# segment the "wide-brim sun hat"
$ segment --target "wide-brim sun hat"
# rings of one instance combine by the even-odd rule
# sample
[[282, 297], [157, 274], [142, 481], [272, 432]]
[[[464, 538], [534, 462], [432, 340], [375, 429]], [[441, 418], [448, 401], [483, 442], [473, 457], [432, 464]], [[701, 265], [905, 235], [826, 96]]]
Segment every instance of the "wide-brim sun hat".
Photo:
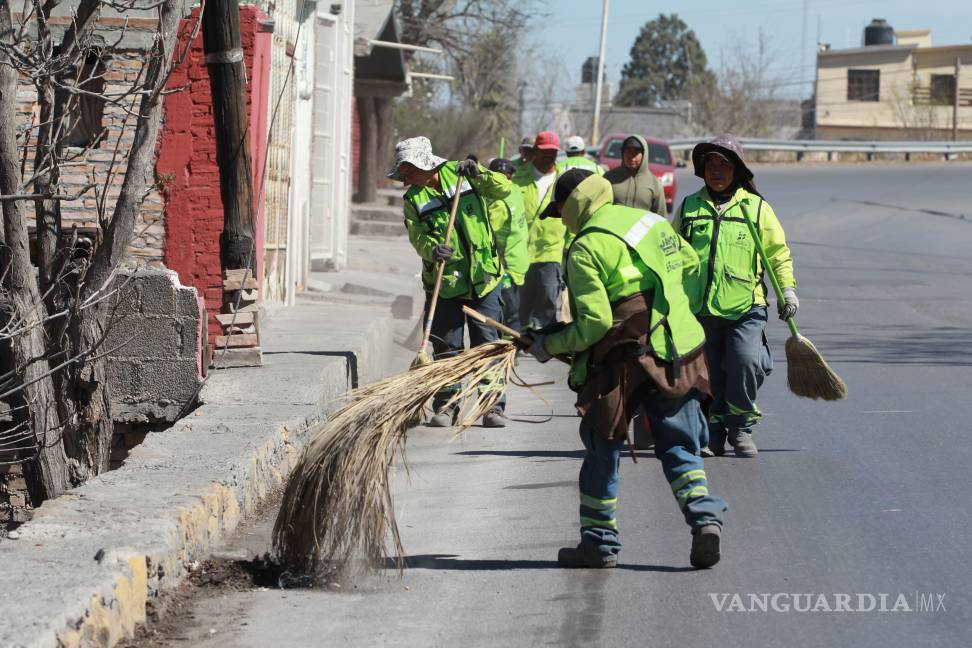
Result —
[[444, 164], [447, 160], [433, 154], [430, 140], [426, 137], [420, 136], [403, 140], [397, 143], [395, 149], [395, 166], [386, 174], [388, 178], [399, 181], [405, 181], [399, 170], [401, 164], [408, 163], [424, 171], [431, 171], [437, 169]]

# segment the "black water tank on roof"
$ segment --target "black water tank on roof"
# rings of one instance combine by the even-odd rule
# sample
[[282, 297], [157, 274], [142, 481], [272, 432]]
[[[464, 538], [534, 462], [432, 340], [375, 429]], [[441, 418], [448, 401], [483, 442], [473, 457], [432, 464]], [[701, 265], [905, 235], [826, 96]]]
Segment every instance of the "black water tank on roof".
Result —
[[594, 83], [596, 77], [598, 62], [598, 57], [588, 57], [582, 65], [582, 83]]
[[894, 45], [894, 31], [893, 27], [889, 25], [885, 19], [880, 19], [874, 18], [864, 31], [864, 46], [889, 45]]

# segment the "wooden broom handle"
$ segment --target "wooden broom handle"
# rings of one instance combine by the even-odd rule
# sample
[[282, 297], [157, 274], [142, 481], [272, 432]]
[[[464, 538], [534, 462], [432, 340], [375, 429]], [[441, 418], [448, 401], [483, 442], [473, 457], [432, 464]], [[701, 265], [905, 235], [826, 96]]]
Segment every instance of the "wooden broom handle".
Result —
[[[461, 308], [466, 315], [480, 322], [498, 330], [498, 331], [511, 337], [520, 344], [525, 345], [530, 342], [530, 338], [526, 337], [515, 330], [465, 305]], [[554, 355], [553, 357], [567, 364], [571, 364], [571, 360], [559, 355]]]
[[[492, 327], [505, 334], [510, 336], [516, 341], [522, 344], [526, 344], [528, 339], [517, 331], [469, 307], [464, 305], [462, 309], [466, 315], [482, 323]], [[626, 445], [633, 462], [637, 464], [637, 457], [635, 451], [631, 430], [629, 428], [626, 433]], [[567, 364], [571, 364], [571, 360], [559, 355], [552, 356]]]
[[[443, 260], [439, 262], [435, 281], [424, 328], [423, 339], [419, 350], [419, 354], [425, 351], [428, 345], [430, 339], [432, 323], [435, 313], [446, 263], [447, 261]], [[457, 181], [451, 206], [450, 215], [444, 240], [446, 245], [450, 244], [455, 222], [461, 194], [461, 189], [463, 180], [462, 176], [457, 176]]]

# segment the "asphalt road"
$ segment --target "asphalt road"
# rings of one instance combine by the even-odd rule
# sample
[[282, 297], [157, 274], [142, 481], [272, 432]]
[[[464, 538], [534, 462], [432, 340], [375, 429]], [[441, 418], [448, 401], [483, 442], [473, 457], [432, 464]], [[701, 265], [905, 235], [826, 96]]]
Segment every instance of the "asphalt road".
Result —
[[[618, 514], [624, 545], [618, 570], [561, 571], [555, 563], [557, 548], [577, 541], [577, 473], [582, 455], [563, 367], [521, 362], [526, 379], [557, 379], [557, 385], [540, 388], [549, 406], [522, 389], [512, 391], [510, 412], [517, 418], [555, 413], [546, 424], [516, 423], [503, 430], [472, 429], [458, 442], [447, 431], [423, 429], [409, 436], [410, 479], [396, 478], [395, 499], [409, 565], [401, 579], [394, 573], [337, 590], [247, 591], [195, 602], [195, 617], [172, 645], [220, 646], [721, 646], [972, 646], [970, 565], [972, 427], [969, 414], [972, 355], [972, 165], [896, 165], [757, 167], [757, 183], [780, 217], [793, 250], [801, 303], [799, 324], [850, 386], [848, 399], [834, 405], [798, 399], [785, 390], [784, 326], [774, 319], [768, 328], [778, 367], [760, 394], [766, 417], [755, 433], [761, 454], [755, 459], [718, 458], [705, 461], [712, 491], [728, 500], [722, 562], [710, 571], [693, 571], [688, 564], [690, 538], [657, 461], [646, 451], [637, 465], [624, 459]], [[681, 195], [700, 185], [682, 170]], [[849, 594], [852, 612], [840, 611], [840, 594]], [[932, 611], [919, 611], [921, 593], [930, 599]], [[768, 595], [769, 611], [759, 610], [760, 595]], [[736, 593], [746, 612], [731, 604]]]

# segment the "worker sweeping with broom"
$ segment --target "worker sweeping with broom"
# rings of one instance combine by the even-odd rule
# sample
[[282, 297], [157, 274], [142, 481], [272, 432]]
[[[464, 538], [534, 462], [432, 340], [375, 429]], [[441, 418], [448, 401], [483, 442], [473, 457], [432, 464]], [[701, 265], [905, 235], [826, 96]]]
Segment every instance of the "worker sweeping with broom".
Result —
[[712, 399], [708, 414], [710, 431], [707, 456], [725, 454], [727, 440], [738, 457], [754, 457], [758, 454], [752, 431], [761, 417], [756, 401], [758, 389], [772, 370], [773, 361], [764, 331], [767, 321], [767, 288], [762, 278], [767, 270], [779, 288], [778, 313], [783, 321], [790, 320], [799, 308], [791, 254], [781, 225], [771, 206], [756, 190], [752, 172], [745, 163], [741, 146], [733, 135], [722, 135], [712, 140], [697, 145], [692, 152], [695, 175], [704, 179], [705, 187], [686, 197], [673, 219], [673, 226], [697, 253], [701, 261], [701, 271], [686, 282], [686, 292], [706, 334], [706, 352], [709, 364]]
[[568, 383], [578, 394], [577, 408], [581, 415], [580, 435], [587, 452], [579, 475], [581, 543], [559, 550], [558, 561], [562, 567], [614, 568], [621, 548], [616, 517], [620, 458], [631, 416], [639, 406], [647, 413], [656, 439], [656, 451], [679, 508], [692, 529], [691, 564], [698, 568], [711, 567], [719, 561], [724, 501], [710, 494], [700, 451], [709, 438], [699, 399], [708, 389], [708, 375], [703, 351], [704, 331], [692, 313], [682, 286], [683, 274], [697, 271], [698, 256], [677, 236], [663, 215], [614, 204], [610, 182], [584, 169], [571, 169], [560, 176], [554, 187], [552, 200], [541, 216], [560, 218], [575, 238], [567, 254], [566, 273], [572, 321], [557, 333], [531, 333], [527, 351], [543, 363], [555, 356], [573, 356]]
[[[452, 161], [433, 155], [430, 141], [425, 136], [402, 140], [396, 146], [395, 168], [387, 174], [389, 178], [403, 181], [409, 186], [404, 196], [404, 219], [411, 243], [423, 260], [422, 280], [427, 294], [426, 312], [428, 323], [422, 352], [430, 339], [436, 359], [454, 356], [464, 349], [464, 330], [467, 322], [461, 306], [466, 305], [483, 314], [496, 319], [502, 318], [501, 285], [504, 270], [494, 228], [504, 227], [495, 216], [490, 220], [489, 203], [505, 199], [515, 188], [503, 174], [489, 171], [474, 160]], [[462, 387], [457, 384], [438, 392], [433, 399], [433, 414], [428, 425], [435, 427], [449, 427], [455, 423], [459, 405], [453, 397]], [[496, 330], [475, 320], [468, 320], [471, 347], [499, 339]], [[485, 427], [505, 427], [505, 395], [482, 419]], [[481, 382], [480, 391], [502, 391], [505, 387], [500, 376]]]

